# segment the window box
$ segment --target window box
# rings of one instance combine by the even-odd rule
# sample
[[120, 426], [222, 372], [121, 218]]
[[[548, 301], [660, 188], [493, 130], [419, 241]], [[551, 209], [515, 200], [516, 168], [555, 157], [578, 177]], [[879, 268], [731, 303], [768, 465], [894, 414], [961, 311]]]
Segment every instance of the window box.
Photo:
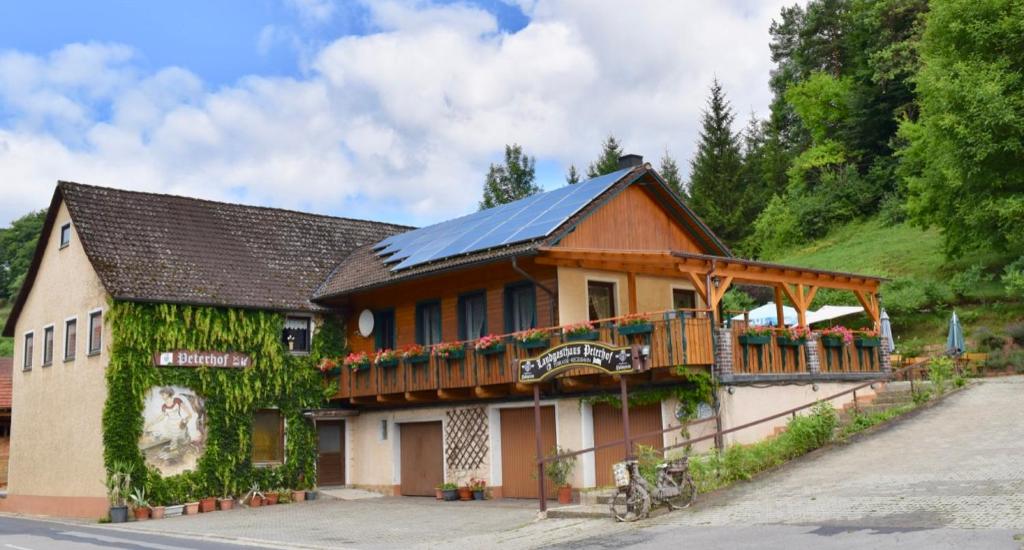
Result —
[[480, 349], [478, 351], [481, 355], [490, 356], [499, 355], [505, 353], [505, 343], [499, 343], [486, 348]]
[[412, 355], [405, 358], [408, 363], [412, 365], [420, 365], [429, 363], [430, 355], [427, 353], [422, 353], [424, 354]]
[[349, 368], [354, 372], [358, 372], [365, 371], [369, 370], [370, 366], [370, 362], [366, 362], [362, 363], [354, 363], [349, 365]]
[[837, 336], [822, 336], [821, 341], [822, 345], [827, 348], [842, 348], [844, 343], [843, 337]]
[[631, 324], [621, 325], [617, 327], [617, 332], [621, 335], [639, 335], [650, 334], [653, 330], [653, 325], [650, 323], [633, 323]]
[[566, 341], [570, 342], [583, 341], [594, 341], [598, 340], [600, 333], [595, 330], [590, 331], [586, 331], [567, 334], [565, 336]]
[[880, 337], [862, 337], [855, 339], [855, 347], [862, 348], [875, 348], [880, 347]]
[[777, 344], [782, 347], [798, 347], [804, 345], [806, 342], [806, 340], [802, 338], [792, 338], [785, 336], [777, 336], [776, 339]]
[[388, 368], [397, 366], [399, 363], [399, 359], [395, 358], [396, 359], [390, 359], [377, 361], [377, 366], [382, 367]]
[[438, 353], [439, 358], [444, 359], [450, 361], [455, 361], [463, 359], [465, 356], [465, 349], [457, 349]]
[[322, 372], [328, 376], [336, 376], [341, 374], [341, 366], [334, 366], [327, 369]]
[[769, 335], [746, 334], [738, 336], [739, 343], [742, 345], [747, 345], [760, 346], [768, 344], [771, 340], [771, 336]]
[[550, 347], [550, 339], [540, 339], [538, 340], [534, 340], [520, 341], [518, 345], [523, 349], [530, 350], [546, 348]]

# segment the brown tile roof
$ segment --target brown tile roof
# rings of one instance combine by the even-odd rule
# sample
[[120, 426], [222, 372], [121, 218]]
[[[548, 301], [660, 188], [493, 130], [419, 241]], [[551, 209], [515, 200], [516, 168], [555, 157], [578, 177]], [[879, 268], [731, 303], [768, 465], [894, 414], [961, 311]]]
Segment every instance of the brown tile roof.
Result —
[[[107, 291], [116, 299], [226, 306], [274, 310], [320, 310], [309, 298], [336, 265], [355, 249], [412, 228], [399, 225], [310, 214], [279, 209], [224, 203], [176, 196], [120, 190], [59, 181], [43, 233], [49, 235], [60, 199], [65, 201], [87, 255]], [[19, 294], [4, 332], [11, 331], [25, 297]], [[21, 292], [26, 295], [39, 264], [34, 261]]]
[[372, 243], [357, 250], [339, 264], [314, 294], [313, 300], [323, 300], [355, 292], [454, 269], [511, 258], [513, 256], [534, 254], [538, 247], [554, 245], [584, 219], [628, 186], [640, 182], [647, 184], [652, 191], [661, 195], [661, 203], [674, 212], [680, 222], [691, 229], [696, 238], [703, 241], [707, 250], [731, 257], [731, 252], [691, 210], [671, 192], [663, 180], [647, 166], [641, 166], [622, 176], [619, 180], [546, 237], [533, 240], [446, 258], [434, 262], [418, 265], [395, 272], [373, 251]]
[[12, 406], [12, 380], [13, 358], [7, 357], [0, 357], [0, 409], [10, 409]]

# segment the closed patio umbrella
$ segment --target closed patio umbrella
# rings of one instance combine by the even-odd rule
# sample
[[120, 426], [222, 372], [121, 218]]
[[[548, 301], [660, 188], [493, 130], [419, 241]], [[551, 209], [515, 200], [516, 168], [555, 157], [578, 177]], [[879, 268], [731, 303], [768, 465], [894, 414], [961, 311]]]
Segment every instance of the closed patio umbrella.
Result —
[[964, 352], [965, 344], [963, 330], [956, 312], [954, 311], [950, 320], [946, 346], [947, 354], [957, 356]]
[[887, 340], [890, 353], [895, 352], [895, 348], [890, 319], [885, 309], [883, 307], [880, 317], [880, 336], [883, 340]]

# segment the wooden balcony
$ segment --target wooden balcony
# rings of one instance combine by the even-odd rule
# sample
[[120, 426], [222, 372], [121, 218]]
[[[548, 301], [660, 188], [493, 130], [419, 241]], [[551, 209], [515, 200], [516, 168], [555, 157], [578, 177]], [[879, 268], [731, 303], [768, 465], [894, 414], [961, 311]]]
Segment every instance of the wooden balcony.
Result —
[[[770, 375], [809, 374], [807, 348], [806, 343], [788, 340], [785, 330], [773, 329], [771, 334], [766, 340], [753, 343], [745, 342], [743, 335], [743, 322], [733, 323], [733, 374], [738, 375]], [[854, 339], [849, 342], [841, 342], [835, 347], [820, 339], [818, 345], [820, 364], [820, 373], [829, 374], [858, 373], [878, 373], [881, 368], [879, 347], [865, 346], [861, 339], [866, 333], [854, 332]]]
[[[444, 359], [434, 352], [420, 361], [401, 360], [395, 365], [386, 366], [373, 364], [363, 370], [353, 371], [345, 366], [337, 378], [338, 390], [333, 399], [350, 401], [354, 404], [383, 404], [410, 403], [443, 399], [456, 400], [493, 398], [529, 391], [516, 385], [516, 366], [519, 359], [538, 355], [546, 349], [568, 341], [562, 327], [547, 328], [547, 342], [541, 347], [527, 348], [513, 335], [502, 335], [501, 350], [475, 350], [476, 341], [464, 342], [462, 356]], [[596, 341], [618, 346], [626, 346], [636, 343], [650, 345], [651, 377], [662, 378], [674, 376], [676, 366], [708, 367], [713, 364], [712, 321], [709, 310], [679, 310], [642, 314], [651, 330], [637, 334], [620, 333], [621, 318], [595, 322]], [[567, 375], [581, 380], [566, 383], [567, 388], [583, 388], [613, 382], [609, 376], [595, 375], [584, 368]]]

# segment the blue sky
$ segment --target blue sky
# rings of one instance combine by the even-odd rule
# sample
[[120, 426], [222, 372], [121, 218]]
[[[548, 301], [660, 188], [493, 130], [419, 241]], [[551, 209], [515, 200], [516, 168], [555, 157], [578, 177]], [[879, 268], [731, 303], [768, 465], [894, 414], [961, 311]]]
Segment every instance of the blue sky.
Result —
[[140, 1], [38, 1], [0, 3], [0, 225], [47, 202], [58, 179], [418, 224], [434, 222], [475, 209], [487, 164], [500, 160], [505, 143], [519, 143], [537, 159], [539, 184], [558, 187], [570, 162], [582, 169], [596, 156], [603, 137], [614, 133], [628, 149], [654, 162], [667, 151], [684, 167], [692, 152], [698, 119], [711, 78], [719, 77], [744, 123], [750, 111], [764, 113], [768, 103], [768, 26], [782, 2], [686, 2], [650, 0], [619, 4], [581, 0], [492, 0], [473, 2], [298, 0]]

